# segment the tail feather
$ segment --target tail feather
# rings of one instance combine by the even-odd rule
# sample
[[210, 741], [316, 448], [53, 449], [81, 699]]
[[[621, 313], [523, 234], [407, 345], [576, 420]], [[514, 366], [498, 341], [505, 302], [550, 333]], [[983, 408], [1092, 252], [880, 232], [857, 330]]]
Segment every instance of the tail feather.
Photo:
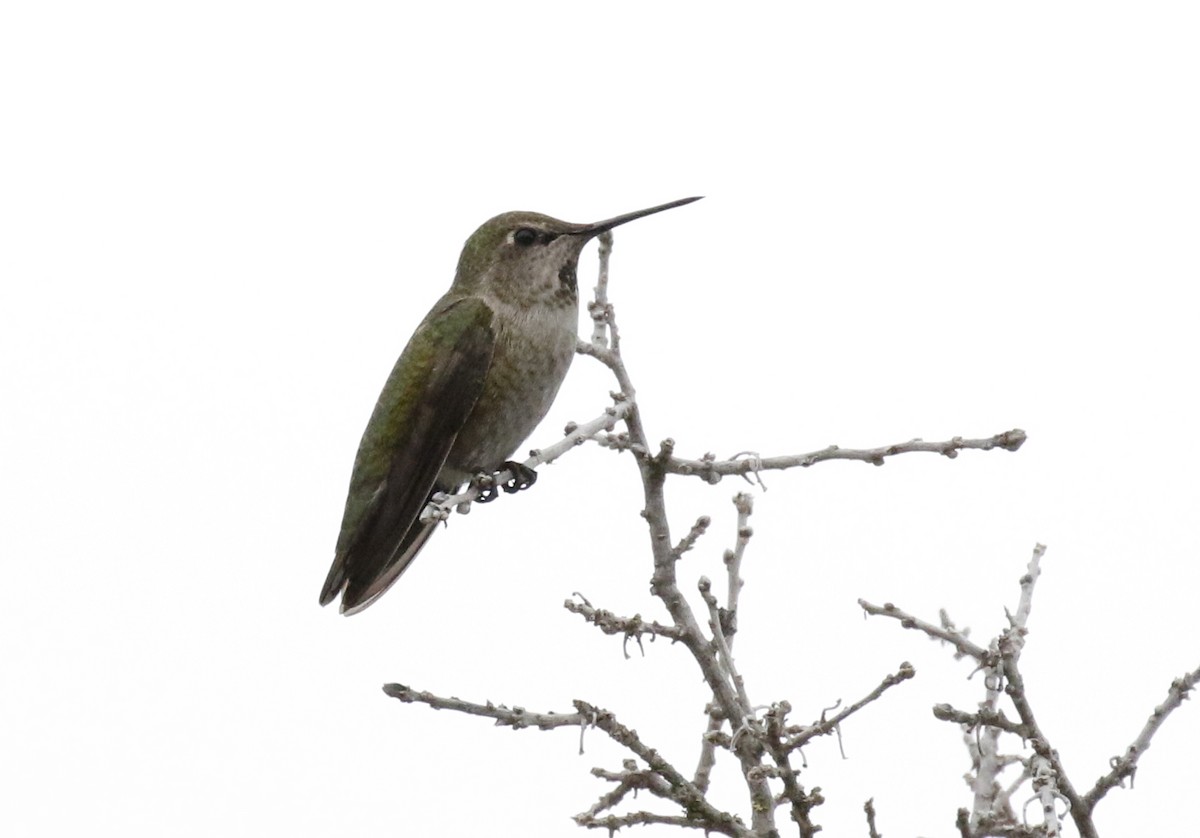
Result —
[[426, 524], [415, 524], [405, 535], [398, 545], [395, 552], [380, 574], [372, 579], [350, 579], [342, 591], [340, 611], [347, 616], [357, 613], [365, 609], [390, 588], [416, 557], [435, 530], [437, 522], [432, 521]]

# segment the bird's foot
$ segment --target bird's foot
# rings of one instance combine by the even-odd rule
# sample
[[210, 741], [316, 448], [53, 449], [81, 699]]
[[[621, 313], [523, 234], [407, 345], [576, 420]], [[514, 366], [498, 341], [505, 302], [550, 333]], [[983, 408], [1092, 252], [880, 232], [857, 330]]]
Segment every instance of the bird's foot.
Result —
[[498, 495], [498, 487], [494, 475], [485, 473], [478, 473], [472, 482], [472, 484], [477, 491], [475, 502], [480, 503], [488, 503], [495, 499]]
[[506, 461], [501, 468], [511, 471], [514, 477], [506, 483], [501, 484], [501, 488], [507, 493], [511, 494], [529, 488], [536, 482], [537, 474], [535, 470], [521, 463], [513, 461]]
[[[530, 487], [536, 482], [537, 474], [535, 470], [515, 461], [506, 461], [495, 474], [479, 473], [472, 482], [477, 491], [475, 502], [480, 503], [488, 503], [494, 500], [498, 495], [499, 490], [511, 494]], [[496, 479], [497, 475], [506, 470], [515, 475], [509, 480], [500, 484]]]

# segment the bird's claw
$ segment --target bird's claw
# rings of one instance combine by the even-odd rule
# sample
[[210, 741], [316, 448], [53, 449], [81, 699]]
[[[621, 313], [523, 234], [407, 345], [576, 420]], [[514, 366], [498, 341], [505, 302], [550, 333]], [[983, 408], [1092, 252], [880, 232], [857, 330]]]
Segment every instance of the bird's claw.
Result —
[[530, 487], [536, 482], [537, 474], [535, 470], [521, 463], [513, 461], [507, 461], [502, 467], [508, 470], [515, 476], [500, 486], [507, 493], [512, 494]]
[[[515, 461], [507, 461], [502, 466], [500, 470], [494, 474], [479, 473], [473, 482], [477, 492], [475, 503], [488, 503], [492, 501], [498, 496], [499, 490], [512, 494], [532, 486], [536, 481], [537, 475], [535, 470]], [[496, 479], [497, 475], [506, 470], [515, 475], [509, 480], [500, 484]]]
[[473, 482], [477, 491], [475, 502], [483, 504], [488, 503], [495, 499], [498, 495], [498, 488], [493, 474], [480, 473], [476, 477]]

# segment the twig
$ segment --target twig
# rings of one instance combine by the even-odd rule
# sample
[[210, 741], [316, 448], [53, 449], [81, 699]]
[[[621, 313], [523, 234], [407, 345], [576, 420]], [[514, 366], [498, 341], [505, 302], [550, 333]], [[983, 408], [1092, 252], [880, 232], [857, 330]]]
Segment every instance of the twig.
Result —
[[879, 466], [883, 465], [887, 457], [908, 453], [922, 452], [935, 453], [954, 459], [961, 450], [974, 449], [987, 451], [998, 448], [1009, 451], [1017, 451], [1026, 440], [1025, 431], [1013, 429], [987, 438], [969, 439], [958, 437], [938, 442], [927, 442], [919, 439], [870, 449], [848, 449], [832, 445], [810, 453], [746, 459], [735, 458], [724, 460], [705, 458], [699, 460], [670, 457], [662, 466], [668, 473], [699, 477], [711, 483], [717, 482], [724, 476], [738, 475], [742, 476], [760, 471], [810, 467], [817, 463], [832, 460], [856, 460]]
[[719, 658], [735, 687], [741, 708], [745, 716], [749, 717], [753, 716], [753, 709], [745, 689], [744, 682], [737, 670], [730, 648], [730, 644], [726, 641], [722, 616], [715, 596], [711, 591], [711, 581], [702, 575], [698, 581], [698, 589], [709, 610], [709, 626], [713, 634], [713, 642], [718, 652]]
[[1058, 781], [1055, 770], [1049, 760], [1039, 755], [1036, 755], [1030, 759], [1033, 790], [1042, 812], [1042, 827], [1046, 838], [1058, 838], [1061, 834], [1061, 824], [1057, 804], [1061, 796], [1057, 789]]
[[721, 733], [724, 722], [724, 716], [710, 703], [706, 708], [707, 723], [705, 731], [701, 738], [701, 751], [693, 778], [693, 783], [703, 791], [707, 791], [710, 782], [711, 772], [715, 764], [717, 746], [722, 739], [727, 739], [726, 735]]
[[873, 798], [866, 800], [864, 806], [869, 832], [869, 838], [883, 838], [877, 830], [875, 822], [876, 814], [874, 806]]
[[974, 658], [978, 662], [983, 663], [989, 655], [987, 650], [971, 641], [961, 632], [955, 629], [940, 627], [909, 614], [891, 603], [886, 603], [882, 606], [878, 606], [859, 598], [858, 603], [868, 615], [883, 616], [898, 620], [903, 628], [917, 630], [925, 633], [933, 639], [952, 644], [960, 654]]
[[665, 781], [665, 786], [643, 785], [683, 806], [689, 823], [737, 838], [752, 838], [750, 831], [735, 817], [712, 807], [701, 792], [653, 749], [645, 745], [636, 732], [623, 725], [608, 711], [580, 700], [574, 700], [575, 712], [567, 714], [530, 712], [520, 707], [509, 707], [490, 703], [483, 704], [416, 691], [405, 685], [392, 683], [384, 686], [385, 694], [407, 703], [423, 703], [435, 709], [447, 709], [494, 719], [497, 725], [520, 729], [534, 727], [545, 730], [563, 726], [596, 727], [644, 761], [652, 771]]
[[[732, 500], [738, 515], [734, 549], [724, 551], [723, 559], [727, 570], [727, 585], [726, 610], [720, 621], [723, 627], [727, 646], [731, 649], [734, 642], [737, 626], [738, 603], [744, 583], [740, 574], [746, 548], [753, 533], [748, 521], [753, 512], [753, 496], [747, 493], [738, 493]], [[693, 780], [699, 788], [706, 790], [715, 761], [718, 735], [725, 719], [718, 713], [713, 713], [710, 708], [706, 728], [701, 738], [701, 750]]]
[[731, 615], [730, 621], [736, 628], [736, 616], [739, 596], [744, 583], [740, 575], [741, 565], [749, 541], [753, 534], [753, 530], [749, 525], [749, 519], [753, 512], [753, 496], [747, 493], [738, 493], [732, 500], [738, 513], [737, 532], [734, 549], [724, 554], [724, 560], [727, 570], [727, 597], [726, 610]]
[[1118, 785], [1123, 785], [1124, 777], [1129, 777], [1132, 785], [1139, 758], [1149, 749], [1152, 738], [1169, 715], [1178, 708], [1200, 681], [1200, 667], [1172, 681], [1168, 690], [1167, 699], [1155, 708], [1142, 730], [1123, 756], [1113, 758], [1110, 762], [1112, 770], [1097, 781], [1095, 785], [1084, 797], [1084, 804], [1091, 810], [1109, 790]]
[[728, 835], [749, 838], [753, 835], [738, 818], [715, 808], [708, 802], [703, 793], [685, 778], [655, 750], [644, 744], [636, 732], [623, 725], [608, 711], [577, 699], [574, 704], [580, 716], [591, 720], [595, 726], [605, 732], [609, 737], [635, 754], [669, 785], [668, 797], [684, 808], [688, 821], [707, 829]]
[[1018, 606], [1017, 613], [1009, 618], [1012, 626], [1024, 632], [1031, 612], [1034, 587], [1041, 574], [1040, 562], [1045, 553], [1046, 547], [1040, 543], [1035, 545], [1032, 557], [1027, 566], [1027, 571], [1020, 581], [1021, 594]]
[[702, 830], [706, 833], [714, 832], [732, 836], [751, 835], [747, 832], [720, 828], [704, 822], [681, 816], [662, 815], [645, 811], [640, 811], [617, 815], [609, 815], [601, 818], [589, 816], [585, 814], [575, 816], [574, 820], [581, 827], [606, 830], [611, 834], [625, 827], [644, 825], [664, 825], [697, 829]]
[[[645, 622], [639, 613], [631, 617], [621, 617], [608, 610], [595, 608], [581, 595], [577, 594], [583, 601], [564, 600], [563, 606], [566, 610], [579, 615], [609, 635], [624, 635], [626, 642], [631, 638], [635, 639], [640, 647], [642, 635], [650, 635], [652, 639], [658, 636], [668, 637], [673, 642], [681, 640], [681, 631], [675, 626], [665, 625], [655, 621]], [[626, 649], [625, 658], [630, 657]]]
[[591, 723], [591, 719], [578, 713], [541, 713], [528, 711], [521, 707], [510, 707], [491, 703], [481, 704], [466, 701], [453, 697], [441, 697], [425, 691], [416, 691], [406, 685], [391, 683], [384, 685], [383, 690], [387, 695], [406, 703], [423, 703], [437, 710], [445, 709], [494, 719], [497, 726], [507, 726], [517, 730], [532, 727], [545, 730], [566, 726], [583, 726]]
[[791, 804], [791, 818], [797, 824], [801, 838], [814, 838], [821, 828], [812, 821], [810, 814], [814, 808], [824, 802], [818, 786], [809, 794], [799, 782], [797, 773], [790, 763], [790, 750], [785, 746], [786, 716], [791, 710], [790, 702], [782, 701], [772, 705], [764, 716], [765, 730], [763, 741], [775, 764], [775, 768], [771, 775], [781, 779], [784, 788], [781, 796]]
[[[974, 727], [975, 738], [972, 753], [975, 775], [971, 785], [973, 793], [972, 824], [976, 826], [985, 821], [1001, 820], [1012, 815], [1007, 809], [1008, 800], [999, 801], [1000, 786], [998, 778], [1003, 769], [999, 739], [1000, 728], [995, 726]], [[999, 642], [990, 644], [988, 658], [979, 665], [984, 675], [983, 682], [986, 695], [980, 705], [980, 716], [990, 716], [999, 715], [999, 703], [1004, 680], [1000, 670]]]
[[711, 519], [707, 516], [700, 516], [696, 521], [689, 532], [679, 543], [673, 550], [674, 555], [678, 558], [693, 549], [699, 538], [704, 534], [711, 523]]
[[970, 713], [959, 710], [948, 704], [943, 703], [934, 706], [933, 715], [940, 720], [961, 725], [970, 730], [974, 730], [985, 726], [997, 728], [1002, 731], [1017, 735], [1024, 739], [1028, 738], [1026, 730], [1021, 723], [1009, 720], [1002, 710], [994, 709], [984, 706], [976, 713]]
[[593, 321], [593, 329], [590, 344], [603, 350], [609, 347], [608, 335], [612, 309], [607, 297], [609, 274], [608, 266], [613, 242], [612, 231], [605, 231], [597, 238], [600, 255], [597, 284], [594, 289], [594, 296], [587, 306], [589, 314]]
[[799, 748], [818, 736], [827, 735], [837, 729], [841, 722], [870, 703], [878, 699], [889, 689], [915, 676], [915, 669], [909, 662], [902, 662], [895, 673], [888, 675], [867, 695], [828, 719], [823, 719], [809, 726], [796, 729], [798, 731], [786, 741], [785, 746], [787, 750], [791, 751]]
[[638, 769], [636, 760], [626, 759], [622, 772], [611, 772], [601, 768], [594, 768], [590, 771], [594, 776], [617, 783], [616, 787], [602, 795], [597, 802], [585, 812], [575, 816], [577, 823], [586, 820], [593, 820], [609, 809], [613, 808], [620, 803], [629, 792], [644, 789], [659, 797], [670, 798], [670, 785], [662, 777], [651, 771]]
[[[1021, 596], [1016, 615], [1010, 615], [1010, 628], [1000, 635], [998, 646], [1001, 657], [1001, 669], [1005, 683], [1005, 692], [1013, 703], [1022, 724], [1029, 736], [1029, 741], [1036, 755], [1046, 761], [1044, 767], [1032, 771], [1038, 782], [1036, 790], [1040, 795], [1061, 796], [1069, 802], [1071, 816], [1082, 838], [1097, 838], [1097, 833], [1088, 808], [1075, 789], [1058, 755], [1037, 723], [1019, 668], [1019, 661], [1027, 629], [1026, 624], [1031, 611], [1033, 590], [1040, 573], [1040, 561], [1046, 549], [1039, 543], [1035, 547], [1026, 572], [1020, 580]], [[1047, 829], [1057, 828], [1053, 820], [1046, 824]]]

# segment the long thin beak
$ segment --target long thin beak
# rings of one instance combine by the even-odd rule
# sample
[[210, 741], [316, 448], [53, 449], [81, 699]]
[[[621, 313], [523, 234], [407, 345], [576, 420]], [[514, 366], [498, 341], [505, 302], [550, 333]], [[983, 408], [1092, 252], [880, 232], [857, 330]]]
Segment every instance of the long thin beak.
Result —
[[582, 225], [571, 231], [571, 235], [581, 235], [590, 237], [612, 229], [627, 222], [673, 208], [691, 203], [699, 200], [704, 196], [695, 196], [674, 201], [649, 208], [631, 212], [602, 221]]

